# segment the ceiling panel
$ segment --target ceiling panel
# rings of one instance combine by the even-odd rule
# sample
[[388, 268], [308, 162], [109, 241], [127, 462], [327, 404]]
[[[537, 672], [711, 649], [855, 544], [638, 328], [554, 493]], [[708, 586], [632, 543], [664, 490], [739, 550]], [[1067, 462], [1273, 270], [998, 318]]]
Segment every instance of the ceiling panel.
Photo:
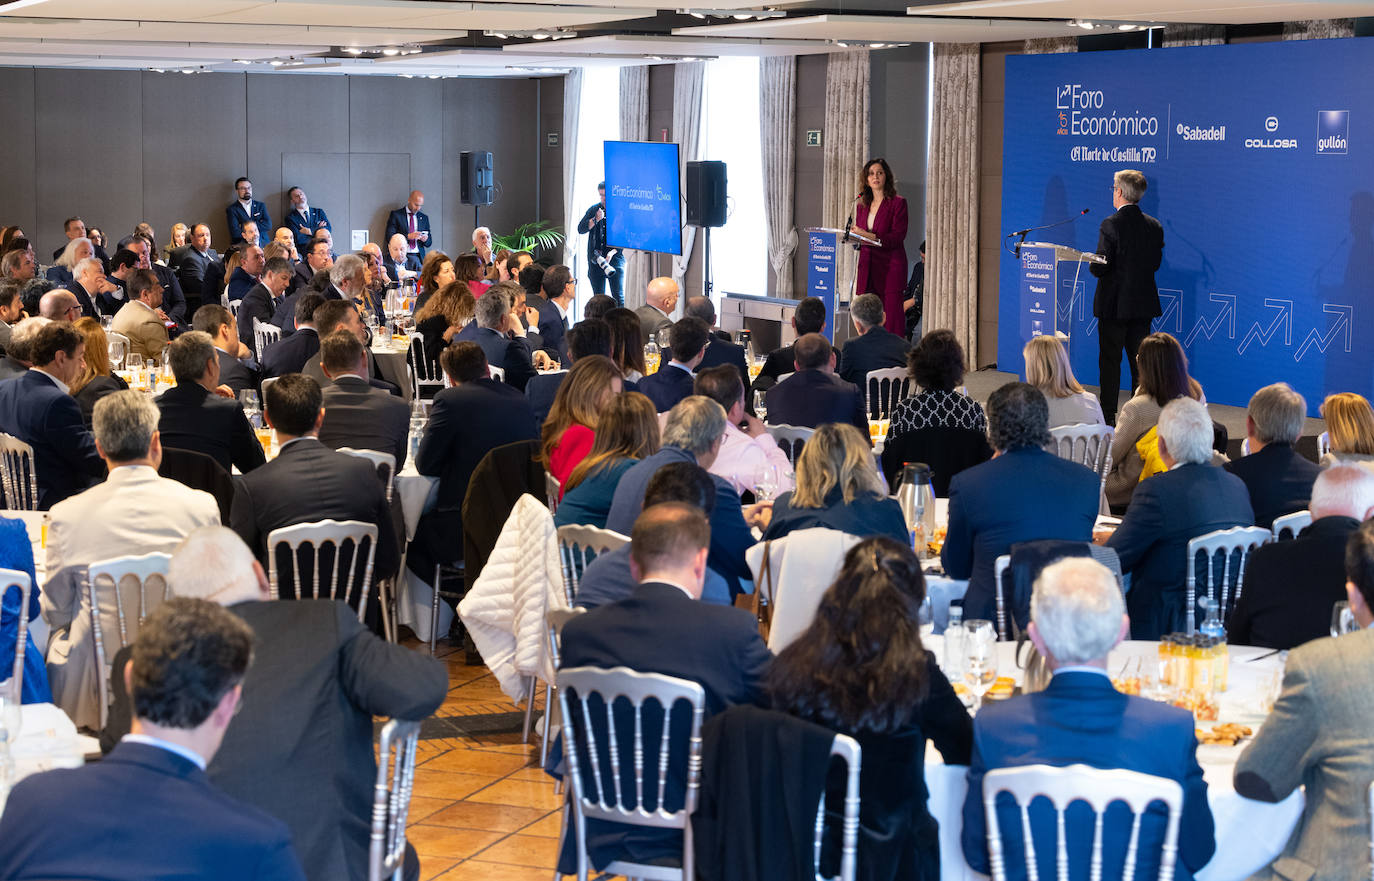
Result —
[[970, 20], [959, 18], [946, 19], [906, 16], [820, 15], [796, 18], [774, 19], [675, 29], [673, 34], [688, 36], [710, 36], [821, 41], [830, 40], [862, 42], [975, 42], [1013, 40], [1065, 35], [1069, 32], [1063, 22], [1031, 22], [1016, 20]]
[[504, 51], [513, 55], [528, 54], [621, 57], [630, 62], [652, 63], [657, 59], [691, 56], [697, 57], [791, 55], [833, 51], [833, 47], [813, 41], [792, 39], [769, 41], [749, 38], [719, 37], [606, 35], [549, 42], [519, 44], [505, 47]]
[[1247, 24], [1312, 19], [1358, 17], [1374, 14], [1374, 2], [1330, 2], [1326, 0], [1236, 0], [1232, 3], [1225, 0], [963, 0], [955, 3], [925, 3], [907, 8], [910, 14], [946, 16], [993, 16], [1013, 18], [1040, 18], [1154, 22]]

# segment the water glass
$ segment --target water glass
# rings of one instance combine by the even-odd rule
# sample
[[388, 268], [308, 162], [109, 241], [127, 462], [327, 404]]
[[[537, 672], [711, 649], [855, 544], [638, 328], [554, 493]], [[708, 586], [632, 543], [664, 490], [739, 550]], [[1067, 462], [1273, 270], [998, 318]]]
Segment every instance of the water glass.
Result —
[[963, 622], [964, 634], [964, 659], [963, 680], [975, 697], [972, 711], [976, 713], [981, 706], [984, 696], [996, 680], [998, 659], [996, 635], [991, 621], [974, 619]]
[[1340, 601], [1334, 604], [1331, 622], [1330, 635], [1334, 637], [1355, 632], [1360, 628], [1351, 609], [1348, 601]]
[[258, 391], [251, 389], [244, 389], [239, 392], [239, 400], [245, 411], [256, 410], [260, 410], [260, 403]]
[[922, 600], [918, 610], [918, 623], [920, 635], [923, 646], [928, 646], [930, 638], [934, 635], [934, 623], [933, 606], [930, 599], [927, 595]]
[[141, 355], [137, 353], [129, 353], [126, 358], [126, 368], [130, 371], [136, 374], [143, 368], [143, 359]]
[[779, 482], [776, 467], [768, 462], [756, 467], [753, 476], [753, 488], [756, 500], [761, 501], [772, 500], [777, 490]]
[[671, 348], [670, 337], [670, 330], [666, 327], [658, 331], [656, 337], [656, 341], [660, 349], [660, 351]]
[[754, 392], [754, 414], [761, 420], [765, 420], [767, 412], [766, 397], [766, 390], [759, 390]]
[[108, 354], [114, 370], [123, 369], [126, 355], [126, 345], [123, 339], [112, 339], [108, 340]]
[[21, 696], [17, 687], [15, 679], [11, 678], [0, 683], [0, 744], [9, 745], [16, 741], [22, 727]]

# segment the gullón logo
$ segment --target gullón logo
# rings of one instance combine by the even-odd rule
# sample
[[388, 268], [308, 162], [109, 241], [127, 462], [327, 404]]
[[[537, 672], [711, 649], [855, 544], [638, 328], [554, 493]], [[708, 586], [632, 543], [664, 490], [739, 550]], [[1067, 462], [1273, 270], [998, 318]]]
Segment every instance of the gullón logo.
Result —
[[1340, 155], [1348, 153], [1349, 126], [1349, 110], [1326, 110], [1318, 112], [1318, 128], [1316, 150], [1317, 155]]

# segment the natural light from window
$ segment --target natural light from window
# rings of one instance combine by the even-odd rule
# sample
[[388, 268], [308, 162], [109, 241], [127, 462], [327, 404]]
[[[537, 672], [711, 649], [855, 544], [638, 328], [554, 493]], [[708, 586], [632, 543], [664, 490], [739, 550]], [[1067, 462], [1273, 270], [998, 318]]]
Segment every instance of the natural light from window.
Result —
[[583, 300], [590, 295], [591, 288], [581, 289], [586, 277], [586, 235], [578, 235], [575, 225], [587, 208], [597, 201], [597, 184], [604, 180], [604, 140], [619, 140], [619, 96], [620, 68], [603, 66], [589, 66], [583, 69], [578, 135], [574, 162], [572, 200], [575, 211], [568, 212], [573, 218], [573, 226], [567, 230], [570, 249], [576, 260], [576, 275], [579, 281], [578, 300]]
[[[759, 62], [757, 58], [730, 57], [707, 61], [703, 99], [704, 106], [702, 159], [726, 162], [728, 209], [726, 226], [712, 230], [712, 263], [714, 282], [714, 298], [719, 312], [721, 298], [726, 292], [759, 295], [767, 294], [767, 245], [764, 215], [760, 144], [759, 103]], [[687, 294], [700, 294], [698, 289]]]

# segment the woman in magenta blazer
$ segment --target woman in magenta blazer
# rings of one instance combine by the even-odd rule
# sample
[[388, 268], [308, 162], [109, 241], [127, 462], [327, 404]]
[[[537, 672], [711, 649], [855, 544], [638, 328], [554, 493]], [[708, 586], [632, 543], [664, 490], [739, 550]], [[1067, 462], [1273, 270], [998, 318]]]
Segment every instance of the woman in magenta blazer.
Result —
[[906, 200], [896, 193], [893, 175], [885, 159], [875, 158], [866, 163], [861, 174], [861, 192], [855, 211], [855, 226], [872, 233], [882, 241], [882, 247], [860, 247], [855, 294], [874, 293], [883, 300], [886, 329], [900, 336], [906, 335], [903, 301], [903, 292], [907, 281], [908, 267], [904, 242], [908, 226], [908, 210]]

